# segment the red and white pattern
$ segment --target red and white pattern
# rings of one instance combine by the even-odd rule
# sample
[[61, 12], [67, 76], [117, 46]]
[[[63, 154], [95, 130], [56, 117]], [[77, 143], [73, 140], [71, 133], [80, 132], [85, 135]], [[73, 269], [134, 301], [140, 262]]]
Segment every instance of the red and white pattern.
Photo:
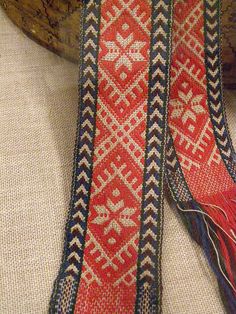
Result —
[[148, 91], [148, 83], [151, 5], [150, 1], [136, 0], [107, 1], [103, 1], [101, 13], [100, 42], [100, 47], [98, 59], [98, 70], [99, 76], [95, 142], [94, 163], [90, 205], [83, 265], [75, 311], [77, 313], [134, 313], [136, 293], [136, 278], [141, 205], [144, 164], [146, 118]]
[[[219, 2], [215, 0], [190, 0], [184, 1], [176, 0], [174, 8], [173, 27], [173, 45], [171, 75], [171, 85], [169, 115], [168, 120], [175, 147], [190, 195], [198, 203], [181, 210], [186, 212], [186, 218], [191, 220], [193, 227], [192, 234], [198, 242], [202, 244], [208, 258], [216, 271], [222, 295], [225, 295], [229, 308], [228, 312], [235, 312], [235, 295], [236, 291], [235, 278], [233, 274], [236, 261], [235, 232], [235, 184], [233, 180], [234, 174], [228, 163], [234, 164], [231, 149], [228, 144], [229, 140], [226, 134], [226, 126], [223, 120], [223, 109], [221, 101], [221, 83], [219, 63], [219, 43], [217, 39], [218, 34]], [[188, 212], [202, 213], [201, 220], [196, 216], [188, 217]], [[174, 187], [178, 191], [179, 185]]]
[[[81, 103], [79, 139], [74, 177], [73, 198], [74, 206], [70, 212], [64, 262], [54, 292], [51, 312], [96, 313], [161, 313], [161, 262], [163, 186], [165, 164], [166, 124], [169, 83], [169, 67], [171, 63], [171, 74], [168, 121], [174, 146], [170, 137], [167, 162], [170, 175], [169, 184], [178, 206], [192, 227], [191, 234], [203, 248], [215, 270], [223, 292], [233, 308], [234, 297], [230, 297], [229, 285], [234, 291], [235, 239], [235, 185], [230, 175], [233, 168], [231, 147], [228, 143], [220, 96], [219, 47], [214, 39], [219, 33], [218, 23], [219, 9], [217, 0], [174, 0], [173, 31], [171, 27], [171, 17], [172, 1], [130, 0], [91, 0], [85, 3], [84, 19]], [[170, 64], [170, 28], [173, 35], [173, 50]]]
[[169, 124], [174, 142], [175, 148], [188, 185], [194, 197], [199, 200], [209, 195], [228, 190], [234, 187], [233, 181], [225, 167], [215, 140], [207, 102], [206, 78], [204, 48], [203, 13], [203, 1], [195, 0], [188, 0], [186, 1], [176, 0], [174, 8], [173, 39], [173, 44], [171, 76], [171, 87], [169, 113]]

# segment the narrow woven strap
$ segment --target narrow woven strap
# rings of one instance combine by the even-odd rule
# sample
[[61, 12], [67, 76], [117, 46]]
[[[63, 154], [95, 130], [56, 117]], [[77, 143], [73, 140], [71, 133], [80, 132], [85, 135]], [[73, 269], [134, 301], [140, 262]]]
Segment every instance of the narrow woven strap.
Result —
[[224, 302], [229, 313], [236, 313], [236, 188], [235, 184], [236, 174], [235, 155], [229, 135], [224, 110], [221, 73], [220, 44], [220, 0], [197, 0], [179, 1], [174, 1], [173, 24], [171, 80], [168, 122], [169, 132], [167, 154], [167, 166], [166, 171], [170, 190], [177, 206], [192, 236], [203, 248], [207, 258], [217, 277]]
[[83, 2], [81, 33], [81, 43], [78, 128], [76, 140], [71, 204], [66, 229], [64, 253], [60, 271], [54, 286], [49, 313], [107, 314], [142, 313], [161, 313], [161, 253], [163, 218], [163, 183], [165, 174], [175, 203], [193, 238], [202, 246], [211, 265], [217, 276], [226, 307], [230, 313], [236, 312], [235, 297], [235, 267], [236, 201], [234, 152], [228, 133], [222, 98], [220, 55], [220, 34], [219, 30], [220, 2], [216, 0], [88, 0]]

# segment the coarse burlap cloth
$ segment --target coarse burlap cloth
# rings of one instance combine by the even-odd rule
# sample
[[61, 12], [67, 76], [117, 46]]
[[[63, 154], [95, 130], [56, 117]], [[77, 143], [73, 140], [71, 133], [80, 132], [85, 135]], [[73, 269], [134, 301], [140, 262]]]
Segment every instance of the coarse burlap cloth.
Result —
[[[64, 228], [70, 195], [70, 191], [77, 112], [77, 67], [49, 52], [28, 39], [0, 12], [0, 212], [0, 314], [30, 314], [47, 313], [47, 310], [53, 283], [59, 268], [63, 246]], [[163, 260], [162, 264], [164, 293], [163, 298], [163, 314], [173, 313], [216, 314], [224, 313], [215, 279], [197, 245], [192, 242], [180, 220], [177, 213], [166, 204], [165, 209]], [[236, 135], [236, 93], [227, 94], [231, 100], [231, 105], [228, 109], [231, 133]]]

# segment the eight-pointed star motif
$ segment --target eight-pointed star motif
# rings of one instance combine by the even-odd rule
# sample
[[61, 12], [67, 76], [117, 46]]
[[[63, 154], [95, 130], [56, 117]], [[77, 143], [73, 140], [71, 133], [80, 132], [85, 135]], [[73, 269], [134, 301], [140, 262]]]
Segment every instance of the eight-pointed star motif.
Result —
[[[98, 205], [94, 206], [95, 209], [98, 215], [92, 222], [96, 224], [103, 225], [105, 224], [104, 229], [104, 235], [107, 235], [110, 231], [114, 230], [119, 236], [121, 232], [123, 227], [134, 227], [136, 224], [131, 217], [135, 212], [135, 208], [127, 207], [125, 207], [124, 200], [122, 199], [116, 202], [114, 202], [109, 198], [108, 197], [106, 204], [107, 205]], [[112, 192], [113, 196], [120, 196], [120, 192], [117, 188]]]
[[132, 33], [127, 37], [124, 38], [119, 32], [117, 32], [116, 37], [116, 41], [104, 41], [105, 46], [108, 50], [107, 54], [102, 58], [106, 61], [115, 61], [115, 69], [117, 70], [122, 66], [126, 67], [129, 71], [132, 71], [132, 66], [133, 62], [136, 62], [145, 61], [145, 59], [141, 53], [141, 49], [145, 46], [145, 42], [144, 42], [137, 40], [135, 42], [133, 33]]
[[[174, 99], [169, 103], [172, 107], [171, 118], [181, 118], [183, 124], [186, 124], [188, 120], [190, 120], [195, 123], [197, 122], [197, 115], [204, 113], [205, 113], [205, 110], [201, 103], [202, 99], [203, 99], [203, 95], [194, 95], [192, 89], [189, 89], [189, 91], [185, 93], [180, 90], [178, 93], [179, 99]], [[195, 126], [191, 123], [188, 127], [189, 131], [193, 132], [195, 130]], [[187, 85], [183, 83], [183, 86], [187, 87]]]

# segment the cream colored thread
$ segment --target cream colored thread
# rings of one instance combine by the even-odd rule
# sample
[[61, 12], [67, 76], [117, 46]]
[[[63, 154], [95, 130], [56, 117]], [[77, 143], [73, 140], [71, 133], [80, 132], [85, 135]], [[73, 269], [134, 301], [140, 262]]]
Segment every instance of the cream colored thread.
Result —
[[220, 225], [216, 223], [212, 217], [206, 213], [201, 211], [202, 210], [186, 209], [187, 210], [182, 209], [178, 204], [177, 206], [179, 209], [180, 210], [183, 212], [196, 212], [202, 214], [204, 217], [204, 215], [211, 219], [213, 223], [227, 235], [236, 245], [236, 240], [233, 239]]
[[232, 288], [236, 293], [236, 289], [235, 288], [225, 274], [222, 269], [220, 262], [219, 254], [216, 247], [214, 242], [210, 235], [209, 230], [209, 228], [207, 223], [205, 219], [205, 217], [203, 217], [203, 219], [205, 223], [207, 229], [208, 237], [209, 237], [211, 242], [216, 254], [218, 265], [221, 272], [224, 277], [228, 283]]

